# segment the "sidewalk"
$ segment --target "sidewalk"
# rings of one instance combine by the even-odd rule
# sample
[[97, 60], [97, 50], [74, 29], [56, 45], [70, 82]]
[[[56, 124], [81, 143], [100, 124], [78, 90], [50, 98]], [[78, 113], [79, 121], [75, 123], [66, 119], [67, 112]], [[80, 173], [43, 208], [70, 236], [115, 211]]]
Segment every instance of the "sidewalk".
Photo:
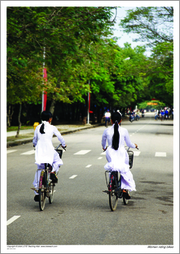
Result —
[[[34, 134], [34, 128], [26, 130], [20, 130], [20, 134], [19, 132], [20, 137], [24, 137], [25, 138], [20, 138], [16, 140], [10, 141], [7, 140], [7, 148], [10, 147], [19, 145], [27, 143], [32, 142]], [[77, 125], [70, 125], [64, 124], [66, 125], [56, 125], [57, 128], [60, 132], [63, 135], [79, 131], [85, 129], [93, 128], [103, 125], [101, 124], [95, 124]], [[7, 132], [7, 138], [14, 137], [17, 133], [17, 131], [10, 131], [12, 132]]]

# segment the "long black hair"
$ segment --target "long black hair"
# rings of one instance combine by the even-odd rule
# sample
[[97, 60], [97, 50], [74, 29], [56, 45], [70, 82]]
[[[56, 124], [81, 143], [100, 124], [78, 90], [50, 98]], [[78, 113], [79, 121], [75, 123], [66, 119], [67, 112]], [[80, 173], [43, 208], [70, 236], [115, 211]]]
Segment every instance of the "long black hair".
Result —
[[[44, 121], [49, 121], [49, 119], [53, 117], [52, 113], [49, 111], [43, 111], [41, 114], [41, 120]], [[41, 134], [45, 134], [44, 129], [44, 124], [43, 122], [40, 128], [40, 132]]]
[[118, 112], [114, 112], [116, 113], [113, 113], [111, 118], [113, 123], [114, 123], [114, 134], [112, 138], [112, 147], [114, 150], [118, 150], [119, 146], [119, 141], [120, 137], [118, 129], [119, 127], [119, 123], [121, 120], [121, 114]]

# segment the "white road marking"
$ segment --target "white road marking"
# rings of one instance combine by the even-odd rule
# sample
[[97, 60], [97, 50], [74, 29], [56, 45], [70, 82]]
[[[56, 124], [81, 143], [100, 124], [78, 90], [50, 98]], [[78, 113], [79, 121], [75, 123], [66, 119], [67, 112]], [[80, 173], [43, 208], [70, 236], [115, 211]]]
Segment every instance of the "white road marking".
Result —
[[30, 155], [35, 154], [35, 150], [33, 150], [26, 152], [20, 154], [23, 155]]
[[134, 151], [134, 156], [139, 156], [141, 152], [139, 151]]
[[7, 154], [18, 151], [16, 150], [7, 150]]
[[101, 157], [98, 158], [99, 160], [103, 158]]
[[76, 175], [71, 175], [73, 176], [69, 177], [69, 179], [73, 179], [78, 176]]
[[85, 167], [88, 168], [92, 166], [92, 164], [90, 164]]
[[106, 155], [106, 150], [105, 152], [103, 152], [99, 155]]
[[166, 157], [166, 155], [167, 157], [166, 152], [156, 152], [155, 155], [155, 157]]
[[137, 132], [146, 126], [148, 124], [144, 125], [138, 129], [133, 133], [130, 135], [130, 137], [137, 133]]
[[91, 151], [92, 150], [81, 150], [78, 152], [73, 154], [76, 155], [84, 155]]
[[13, 222], [21, 216], [14, 216], [7, 221], [7, 226]]

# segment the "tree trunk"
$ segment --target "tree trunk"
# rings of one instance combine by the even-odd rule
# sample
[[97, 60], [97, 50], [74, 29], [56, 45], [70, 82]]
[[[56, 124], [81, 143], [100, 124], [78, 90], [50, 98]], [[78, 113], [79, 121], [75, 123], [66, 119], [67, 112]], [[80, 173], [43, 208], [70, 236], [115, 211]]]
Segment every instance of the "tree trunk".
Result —
[[17, 133], [15, 137], [19, 137], [19, 134], [21, 126], [21, 122], [20, 118], [21, 118], [22, 104], [20, 104], [18, 118], [18, 128]]
[[55, 106], [56, 101], [54, 100], [52, 100], [51, 103], [50, 110], [49, 110], [52, 114], [53, 115], [54, 114]]
[[7, 116], [7, 127], [10, 127], [11, 125], [12, 118], [14, 111], [14, 107], [12, 105], [8, 105]]

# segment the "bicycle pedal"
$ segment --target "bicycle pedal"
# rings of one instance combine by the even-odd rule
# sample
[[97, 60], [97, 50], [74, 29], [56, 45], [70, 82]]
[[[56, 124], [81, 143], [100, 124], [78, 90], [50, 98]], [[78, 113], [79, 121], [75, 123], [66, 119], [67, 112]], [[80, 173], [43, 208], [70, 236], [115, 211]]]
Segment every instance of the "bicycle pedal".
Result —
[[109, 194], [109, 191], [105, 190], [106, 191], [101, 191], [106, 193]]
[[33, 190], [37, 192], [37, 194], [39, 190], [36, 189], [36, 188], [30, 188]]

